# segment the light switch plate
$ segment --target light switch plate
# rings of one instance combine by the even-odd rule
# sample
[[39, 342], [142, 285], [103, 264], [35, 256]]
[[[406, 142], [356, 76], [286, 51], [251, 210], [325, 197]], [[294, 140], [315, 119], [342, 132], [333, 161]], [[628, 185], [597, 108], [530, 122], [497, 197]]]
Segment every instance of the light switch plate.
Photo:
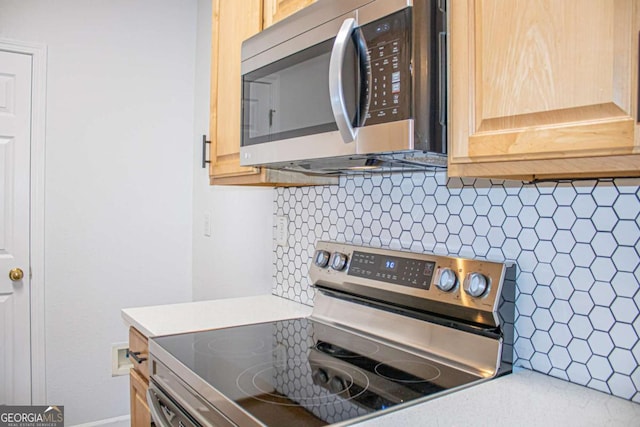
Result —
[[288, 221], [287, 217], [283, 216], [278, 216], [276, 219], [276, 234], [275, 238], [277, 245], [285, 247], [287, 246], [288, 238]]

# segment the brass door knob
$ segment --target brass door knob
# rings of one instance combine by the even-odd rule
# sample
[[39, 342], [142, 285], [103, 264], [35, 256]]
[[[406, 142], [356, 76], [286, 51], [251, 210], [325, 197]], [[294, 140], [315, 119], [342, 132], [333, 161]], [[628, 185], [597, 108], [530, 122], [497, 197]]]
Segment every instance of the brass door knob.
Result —
[[15, 268], [9, 271], [9, 277], [13, 282], [22, 280], [24, 276], [24, 272], [19, 268]]

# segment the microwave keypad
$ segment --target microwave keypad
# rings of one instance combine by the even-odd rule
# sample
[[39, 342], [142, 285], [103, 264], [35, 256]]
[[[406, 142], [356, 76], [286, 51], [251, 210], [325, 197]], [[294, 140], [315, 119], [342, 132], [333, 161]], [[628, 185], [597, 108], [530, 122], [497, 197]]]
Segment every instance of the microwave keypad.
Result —
[[401, 88], [401, 76], [399, 56], [399, 41], [395, 40], [368, 50], [371, 59], [372, 79], [372, 93], [367, 120], [368, 122], [373, 116], [377, 119], [383, 119], [390, 115], [391, 120], [398, 120]]
[[405, 27], [407, 18], [401, 12], [390, 18], [388, 22], [379, 22], [367, 25], [363, 29], [367, 42], [370, 61], [371, 86], [369, 92], [370, 99], [368, 112], [366, 117], [365, 126], [408, 119], [410, 115], [410, 104], [411, 100], [410, 91], [410, 44]]

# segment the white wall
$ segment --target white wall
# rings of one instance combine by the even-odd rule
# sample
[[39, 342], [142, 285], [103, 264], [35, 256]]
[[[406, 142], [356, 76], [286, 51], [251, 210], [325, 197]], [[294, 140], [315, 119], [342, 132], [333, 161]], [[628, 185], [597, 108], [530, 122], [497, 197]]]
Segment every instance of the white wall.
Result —
[[66, 423], [70, 425], [118, 416], [129, 413], [128, 377], [111, 377], [110, 344], [128, 340], [119, 310], [124, 307], [186, 301], [192, 298], [192, 257], [193, 119], [197, 0], [138, 0], [80, 1], [0, 0], [0, 38], [42, 43], [48, 47], [46, 159], [46, 358], [48, 403], [65, 405]]
[[[194, 153], [193, 258], [193, 296], [195, 300], [226, 298], [272, 292], [272, 238], [274, 190], [270, 188], [209, 186], [207, 169], [201, 168], [201, 142], [197, 140]], [[209, 135], [210, 48], [211, 38], [211, 0], [198, 0], [198, 24], [195, 102], [195, 134], [199, 137], [204, 134]], [[207, 212], [211, 214], [213, 221], [212, 237], [204, 237], [204, 217]]]

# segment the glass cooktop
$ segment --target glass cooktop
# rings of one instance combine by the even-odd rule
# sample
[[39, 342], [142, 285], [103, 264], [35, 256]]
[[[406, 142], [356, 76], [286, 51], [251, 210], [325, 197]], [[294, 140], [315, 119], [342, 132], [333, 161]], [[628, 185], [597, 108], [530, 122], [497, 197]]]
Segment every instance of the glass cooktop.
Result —
[[481, 378], [385, 344], [304, 318], [154, 338], [156, 343], [218, 391], [244, 410], [268, 426], [282, 425], [283, 421], [298, 426], [317, 426], [335, 423], [371, 413], [469, 383]]

